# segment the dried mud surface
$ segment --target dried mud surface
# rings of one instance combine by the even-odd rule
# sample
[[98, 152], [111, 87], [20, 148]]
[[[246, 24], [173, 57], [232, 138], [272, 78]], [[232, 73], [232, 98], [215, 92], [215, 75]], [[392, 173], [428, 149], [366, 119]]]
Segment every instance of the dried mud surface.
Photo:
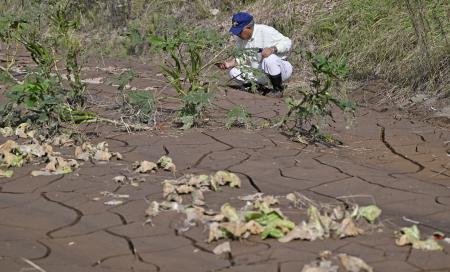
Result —
[[[242, 129], [224, 130], [219, 123], [205, 128], [183, 132], [168, 128], [152, 132], [128, 134], [108, 125], [90, 125], [85, 131], [96, 131], [99, 141], [106, 140], [112, 150], [124, 154], [124, 161], [113, 161], [106, 164], [85, 163], [74, 174], [51, 177], [31, 177], [30, 172], [34, 166], [18, 169], [13, 179], [0, 179], [0, 271], [33, 271], [21, 258], [26, 258], [49, 272], [92, 271], [239, 271], [278, 272], [299, 271], [323, 250], [346, 253], [362, 258], [377, 271], [450, 271], [449, 245], [441, 252], [424, 252], [394, 245], [393, 231], [412, 224], [406, 220], [418, 221], [423, 234], [439, 231], [450, 234], [450, 132], [414, 120], [400, 119], [392, 110], [372, 106], [373, 94], [371, 88], [356, 90], [360, 105], [351, 129], [344, 129], [344, 119], [338, 115], [330, 130], [345, 146], [332, 148], [294, 143], [272, 128], [253, 131]], [[144, 225], [144, 212], [150, 200], [162, 200], [162, 189], [159, 182], [172, 175], [165, 173], [149, 175], [139, 187], [120, 186], [111, 179], [120, 174], [125, 174], [134, 160], [155, 161], [165, 153], [172, 157], [178, 169], [177, 176], [186, 173], [210, 173], [217, 170], [228, 170], [238, 174], [244, 183], [241, 189], [226, 189], [219, 193], [209, 193], [205, 196], [208, 207], [218, 209], [225, 201], [241, 206], [237, 197], [259, 192], [274, 195], [282, 195], [297, 191], [318, 202], [337, 202], [349, 199], [360, 204], [376, 203], [382, 210], [383, 231], [370, 233], [354, 238], [309, 242], [297, 240], [283, 245], [275, 240], [262, 240], [258, 237], [231, 243], [232, 253], [228, 258], [214, 255], [212, 250], [218, 243], [206, 244], [207, 230], [201, 225], [183, 233], [176, 231], [183, 220], [183, 215], [174, 212], [164, 213], [153, 220], [154, 226]], [[257, 122], [278, 116], [283, 112], [283, 101], [230, 90], [216, 95], [216, 106], [211, 115], [222, 116], [234, 105], [244, 105]], [[145, 65], [136, 68], [141, 75], [131, 85], [140, 88], [164, 85], [163, 79]], [[131, 195], [124, 204], [112, 207], [94, 200], [102, 190]], [[90, 93], [97, 99], [112, 100], [113, 88], [103, 85], [90, 85]], [[85, 71], [90, 78], [109, 76], [104, 71], [92, 68]], [[125, 67], [130, 63], [120, 63], [115, 65]]]

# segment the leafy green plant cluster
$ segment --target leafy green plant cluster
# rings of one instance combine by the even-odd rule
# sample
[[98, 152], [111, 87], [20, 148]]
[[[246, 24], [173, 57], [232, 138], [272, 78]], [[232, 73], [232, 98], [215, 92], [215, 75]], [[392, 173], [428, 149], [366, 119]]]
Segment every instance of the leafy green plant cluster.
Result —
[[[44, 14], [35, 17], [25, 18], [4, 17], [0, 26], [0, 40], [7, 44], [14, 44], [23, 46], [30, 54], [37, 67], [28, 70], [22, 82], [16, 79], [16, 84], [12, 86], [6, 94], [8, 100], [0, 109], [1, 125], [14, 125], [18, 122], [30, 120], [35, 124], [44, 128], [58, 129], [60, 122], [67, 121], [78, 123], [93, 118], [93, 114], [82, 110], [85, 101], [85, 86], [80, 77], [81, 67], [79, 61], [83, 51], [79, 40], [75, 35], [79, 20], [79, 14], [73, 13], [74, 8], [69, 1], [50, 1]], [[49, 23], [46, 27], [40, 25], [40, 16], [45, 16]]]
[[150, 126], [153, 126], [155, 117], [157, 100], [154, 95], [151, 91], [139, 90], [129, 91], [125, 92], [126, 86], [133, 80], [136, 75], [136, 73], [132, 68], [123, 72], [116, 77], [111, 79], [109, 83], [112, 85], [116, 86], [121, 93], [122, 98], [121, 109], [125, 113], [127, 118], [139, 122], [145, 123]]
[[175, 23], [163, 33], [154, 34], [149, 37], [149, 42], [151, 47], [158, 52], [162, 52], [166, 63], [160, 66], [163, 73], [169, 83], [176, 91], [179, 97], [183, 101], [183, 106], [178, 115], [178, 119], [183, 125], [184, 130], [200, 123], [204, 111], [210, 104], [210, 100], [212, 96], [209, 92], [207, 76], [203, 73], [205, 69], [213, 63], [211, 62], [204, 62], [205, 57], [224, 44], [224, 38], [212, 29], [193, 29], [190, 27]]
[[244, 127], [248, 129], [252, 126], [251, 118], [251, 114], [241, 105], [232, 108], [227, 114], [227, 121], [225, 125], [225, 127], [229, 129], [230, 128], [234, 126], [239, 127]]
[[288, 112], [281, 123], [282, 128], [294, 137], [306, 138], [309, 141], [320, 141], [329, 142], [333, 139], [320, 133], [317, 122], [326, 117], [332, 117], [332, 106], [334, 105], [344, 112], [352, 112], [356, 109], [353, 102], [341, 99], [338, 95], [340, 91], [339, 85], [339, 81], [343, 79], [348, 72], [345, 61], [340, 61], [320, 55], [314, 55], [309, 52], [305, 54], [311, 65], [314, 76], [308, 88], [300, 88], [296, 89], [296, 94], [286, 99], [288, 108]]

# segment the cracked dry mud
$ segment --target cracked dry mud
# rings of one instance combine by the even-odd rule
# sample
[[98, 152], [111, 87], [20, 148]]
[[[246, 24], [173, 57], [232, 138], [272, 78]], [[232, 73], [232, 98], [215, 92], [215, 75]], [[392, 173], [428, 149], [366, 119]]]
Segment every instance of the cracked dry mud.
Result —
[[[275, 130], [269, 129], [254, 131], [239, 129], [226, 130], [218, 128], [195, 129], [184, 132], [172, 130], [133, 134], [122, 133], [112, 127], [97, 125], [89, 128], [99, 133], [99, 140], [107, 140], [111, 150], [124, 154], [124, 161], [112, 161], [106, 164], [86, 163], [73, 174], [53, 177], [30, 177], [31, 166], [18, 169], [12, 179], [0, 179], [0, 270], [7, 272], [30, 268], [21, 258], [26, 258], [49, 272], [69, 271], [239, 271], [278, 272], [299, 271], [323, 250], [349, 254], [362, 258], [377, 271], [450, 271], [449, 245], [441, 252], [424, 252], [394, 245], [393, 231], [412, 224], [406, 220], [420, 221], [419, 226], [424, 234], [440, 231], [450, 235], [450, 160], [447, 152], [450, 135], [449, 131], [411, 120], [394, 118], [391, 111], [381, 111], [362, 101], [351, 130], [344, 129], [343, 119], [338, 117], [330, 131], [345, 143], [343, 147], [330, 148], [304, 145], [291, 142]], [[259, 192], [274, 195], [283, 195], [297, 191], [318, 202], [336, 202], [348, 199], [360, 204], [376, 203], [382, 210], [383, 231], [370, 233], [354, 238], [309, 242], [297, 240], [283, 245], [275, 240], [262, 240], [258, 237], [231, 242], [232, 252], [230, 258], [213, 255], [212, 249], [221, 242], [206, 244], [207, 230], [201, 225], [182, 233], [176, 231], [183, 221], [183, 215], [172, 212], [164, 213], [153, 219], [154, 226], [143, 225], [145, 212], [149, 200], [161, 201], [162, 197], [161, 181], [172, 175], [167, 173], [149, 175], [139, 187], [120, 186], [111, 179], [117, 175], [126, 174], [131, 162], [138, 160], [156, 161], [164, 153], [173, 158], [178, 168], [177, 176], [186, 173], [210, 173], [217, 170], [228, 170], [238, 174], [244, 183], [241, 189], [226, 189], [219, 193], [206, 193], [207, 206], [217, 210], [225, 201], [237, 206], [243, 206], [237, 197]], [[275, 117], [283, 111], [283, 101], [234, 91], [217, 94], [216, 107], [212, 114], [221, 116], [234, 105], [243, 104], [257, 121]], [[131, 195], [122, 205], [111, 207], [93, 199], [102, 191]], [[132, 82], [139, 87], [161, 84], [150, 75]], [[108, 86], [91, 86], [92, 92], [108, 97]]]

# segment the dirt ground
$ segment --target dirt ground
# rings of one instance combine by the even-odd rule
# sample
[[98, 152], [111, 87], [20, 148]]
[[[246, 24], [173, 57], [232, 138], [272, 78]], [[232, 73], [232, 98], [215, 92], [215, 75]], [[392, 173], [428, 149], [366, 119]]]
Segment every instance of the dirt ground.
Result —
[[[445, 249], [441, 252], [428, 252], [395, 245], [394, 230], [410, 226], [415, 220], [425, 237], [438, 230], [450, 236], [450, 132], [419, 121], [407, 119], [388, 107], [377, 105], [377, 85], [373, 84], [355, 91], [354, 96], [359, 102], [357, 114], [348, 130], [342, 115], [336, 115], [334, 124], [327, 129], [345, 145], [338, 147], [328, 147], [293, 143], [275, 129], [246, 130], [242, 128], [224, 129], [219, 117], [235, 105], [243, 105], [253, 116], [255, 123], [279, 116], [284, 110], [284, 101], [231, 90], [217, 93], [211, 116], [211, 123], [204, 128], [181, 131], [162, 125], [155, 131], [129, 134], [109, 125], [95, 124], [83, 128], [91, 133], [93, 142], [108, 141], [111, 151], [122, 152], [125, 160], [106, 163], [85, 162], [74, 174], [49, 177], [30, 177], [30, 171], [40, 167], [32, 165], [16, 170], [13, 179], [0, 179], [0, 271], [40, 271], [25, 261], [30, 261], [47, 272], [130, 271], [237, 271], [280, 272], [299, 271], [325, 250], [361, 257], [376, 271], [390, 272], [436, 271], [450, 271], [450, 244], [442, 243]], [[163, 213], [153, 219], [153, 226], [144, 223], [149, 201], [162, 201], [161, 181], [174, 176], [169, 173], [157, 173], [144, 176], [145, 180], [138, 187], [117, 184], [112, 178], [118, 175], [129, 175], [132, 162], [139, 160], [155, 161], [164, 154], [169, 155], [177, 166], [177, 176], [187, 173], [211, 173], [218, 170], [228, 170], [239, 175], [243, 182], [242, 188], [206, 193], [207, 207], [217, 210], [225, 201], [241, 207], [244, 203], [237, 197], [260, 192], [269, 195], [283, 195], [298, 191], [316, 202], [331, 203], [350, 201], [360, 204], [377, 204], [382, 210], [380, 230], [352, 238], [309, 242], [295, 241], [283, 244], [273, 239], [263, 240], [256, 236], [249, 239], [231, 242], [231, 255], [227, 257], [214, 255], [212, 249], [221, 242], [206, 243], [207, 229], [201, 224], [185, 232], [181, 231], [184, 216], [175, 212]], [[89, 84], [90, 99], [112, 117], [115, 88], [104, 84]], [[165, 85], [164, 79], [146, 65], [133, 64], [140, 76], [130, 84], [137, 88], [153, 87], [159, 89]], [[85, 70], [87, 78], [107, 78], [131, 63], [114, 63], [113, 69], [96, 64]], [[123, 204], [116, 206], [105, 206], [102, 190], [131, 196]], [[296, 212], [287, 210], [286, 215]]]

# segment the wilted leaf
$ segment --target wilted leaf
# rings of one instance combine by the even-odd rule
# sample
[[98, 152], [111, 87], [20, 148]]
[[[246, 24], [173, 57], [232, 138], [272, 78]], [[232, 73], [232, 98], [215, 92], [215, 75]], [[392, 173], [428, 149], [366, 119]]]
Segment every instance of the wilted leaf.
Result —
[[113, 152], [111, 153], [113, 157], [114, 156], [117, 160], [123, 160], [123, 155], [121, 153], [117, 152]]
[[157, 170], [157, 166], [155, 163], [147, 161], [143, 161], [137, 164], [137, 169], [136, 167], [135, 172], [142, 173], [146, 173], [153, 172]]
[[426, 240], [420, 240], [421, 238], [420, 232], [416, 225], [411, 226], [413, 227], [407, 228], [402, 228], [401, 232], [400, 233], [400, 237], [396, 240], [396, 244], [399, 246], [412, 245], [413, 248], [417, 249], [434, 251], [435, 250], [443, 250], [443, 247], [437, 243], [434, 239], [430, 238]]
[[176, 193], [176, 186], [172, 184], [168, 181], [164, 181], [163, 184], [163, 197], [166, 198], [170, 195]]
[[106, 151], [108, 152], [108, 143], [104, 141], [99, 143], [96, 146], [96, 148], [97, 150]]
[[9, 153], [13, 150], [18, 148], [18, 144], [14, 141], [10, 140], [7, 140], [6, 142], [1, 145], [0, 146], [0, 154], [4, 154]]
[[197, 207], [193, 206], [195, 207], [190, 207], [185, 209], [184, 212], [186, 216], [186, 218], [185, 222], [186, 222], [191, 225], [195, 222], [200, 222], [204, 223], [208, 222], [208, 220], [209, 216], [205, 215], [205, 209], [201, 207]]
[[245, 217], [247, 221], [254, 220], [259, 224], [265, 228], [261, 235], [261, 238], [264, 239], [271, 237], [276, 238], [281, 238], [287, 233], [295, 227], [294, 223], [284, 218], [284, 216], [278, 211], [274, 210], [267, 212], [261, 210], [258, 212], [251, 212], [247, 213]]
[[356, 257], [345, 254], [339, 254], [338, 257], [342, 265], [345, 269], [345, 271], [350, 272], [371, 272], [374, 270], [368, 264], [361, 259]]
[[62, 146], [66, 145], [73, 144], [74, 141], [69, 137], [71, 136], [66, 134], [63, 134], [56, 136], [52, 138], [51, 144], [55, 146]]
[[198, 187], [202, 185], [203, 185], [208, 182], [209, 176], [207, 175], [193, 175], [189, 178], [188, 185], [189, 185], [193, 186]]
[[41, 145], [37, 144], [31, 144], [29, 145], [21, 145], [20, 144], [19, 149], [22, 154], [30, 154], [37, 157], [42, 157], [46, 155], [49, 149], [48, 146]]
[[[291, 241], [295, 239], [308, 240], [313, 241], [317, 239], [323, 239], [329, 236], [329, 233], [327, 232], [327, 228], [322, 222], [322, 218], [318, 209], [314, 206], [310, 206], [308, 210], [309, 220], [307, 224], [304, 220], [290, 232], [286, 234], [286, 236], [278, 240], [284, 243]], [[328, 220], [323, 220], [327, 221], [328, 224]]]
[[357, 236], [364, 233], [364, 231], [356, 226], [353, 221], [351, 217], [346, 217], [341, 223], [336, 231], [337, 234], [339, 238], [341, 238]]
[[212, 222], [209, 226], [209, 234], [208, 241], [209, 243], [216, 240], [220, 240], [221, 238], [225, 237], [224, 233], [221, 229], [219, 223], [215, 222]]
[[22, 156], [20, 156], [10, 153], [5, 153], [3, 159], [3, 164], [8, 167], [20, 167], [23, 165], [24, 161]]
[[366, 219], [369, 223], [372, 223], [378, 218], [382, 211], [377, 206], [373, 205], [368, 205], [370, 206], [361, 207], [357, 208], [357, 218], [361, 218], [362, 217]]
[[109, 161], [111, 159], [112, 155], [112, 154], [106, 151], [101, 150], [97, 150], [95, 153], [94, 158], [95, 160], [100, 161]]
[[30, 125], [27, 123], [22, 123], [17, 127], [15, 131], [15, 135], [21, 138], [28, 138], [29, 136], [26, 132]]
[[216, 255], [220, 255], [224, 253], [228, 253], [232, 251], [231, 250], [230, 243], [229, 242], [225, 242], [217, 246], [213, 249], [213, 253]]
[[11, 170], [1, 170], [0, 168], [0, 177], [4, 177], [9, 178], [13, 176], [13, 171]]
[[114, 181], [118, 183], [122, 183], [121, 184], [125, 182], [126, 178], [125, 176], [121, 175], [114, 177], [113, 180]]
[[146, 210], [145, 212], [146, 216], [151, 217], [157, 216], [159, 213], [159, 208], [160, 206], [158, 202], [154, 201], [153, 201]]
[[49, 156], [49, 161], [45, 168], [39, 171], [32, 171], [31, 175], [34, 176], [43, 176], [54, 175], [67, 174], [73, 172], [73, 168], [77, 168], [79, 167], [78, 163], [74, 160], [70, 159], [66, 160], [64, 158], [60, 157]]
[[14, 135], [14, 129], [10, 127], [3, 127], [5, 128], [0, 128], [0, 135], [4, 137], [9, 137]]
[[226, 203], [222, 205], [221, 209], [221, 213], [231, 222], [235, 222], [240, 221], [240, 218], [235, 208], [230, 205], [229, 203]]
[[162, 156], [158, 161], [157, 163], [158, 167], [163, 169], [167, 171], [175, 172], [176, 171], [176, 167], [171, 158], [167, 156]]
[[333, 265], [331, 261], [327, 260], [322, 260], [318, 261], [315, 261], [310, 264], [304, 266], [301, 272], [338, 272], [338, 268], [340, 268], [336, 265]]
[[176, 186], [176, 190], [178, 194], [189, 194], [193, 192], [194, 190], [194, 188], [192, 186], [186, 185], [183, 184], [183, 185]]
[[219, 171], [215, 173], [216, 174], [212, 177], [212, 181], [210, 182], [217, 184], [221, 185], [221, 186], [229, 184], [230, 187], [241, 187], [241, 181], [239, 177], [236, 174], [228, 172], [229, 171]]
[[82, 147], [78, 146], [76, 147], [75, 148], [75, 158], [78, 160], [89, 161], [90, 156], [88, 152], [83, 151]]
[[200, 190], [197, 189], [192, 192], [192, 204], [196, 206], [201, 206], [205, 205], [203, 192]]

